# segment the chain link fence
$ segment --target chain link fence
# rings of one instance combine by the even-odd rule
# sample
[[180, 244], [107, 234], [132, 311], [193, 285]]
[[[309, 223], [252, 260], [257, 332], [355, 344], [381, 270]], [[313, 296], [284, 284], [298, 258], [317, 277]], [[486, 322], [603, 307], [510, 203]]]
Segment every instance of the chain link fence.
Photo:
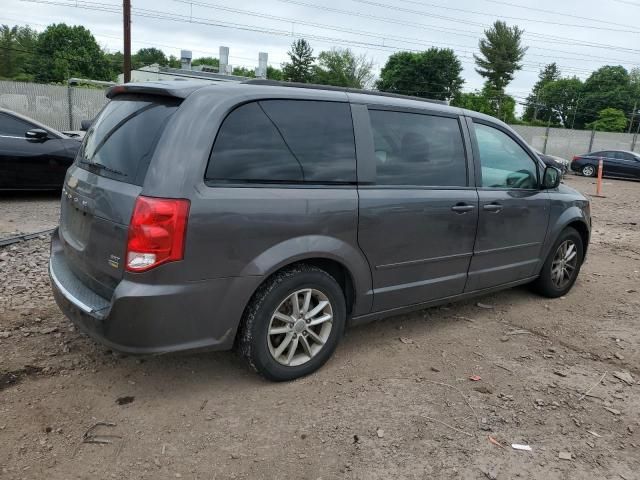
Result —
[[82, 120], [94, 118], [108, 100], [103, 89], [94, 89], [71, 86], [51, 85], [24, 82], [0, 81], [0, 107], [25, 115], [58, 130], [78, 130]]

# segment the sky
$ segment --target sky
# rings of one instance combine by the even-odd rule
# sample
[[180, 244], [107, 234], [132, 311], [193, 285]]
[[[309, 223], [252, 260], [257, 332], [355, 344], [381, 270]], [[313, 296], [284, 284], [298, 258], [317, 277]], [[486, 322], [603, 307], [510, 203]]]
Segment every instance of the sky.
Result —
[[[287, 57], [287, 51], [294, 39], [302, 37], [308, 40], [316, 53], [335, 47], [347, 47], [372, 59], [377, 75], [392, 52], [404, 50], [425, 50], [431, 47], [452, 48], [463, 64], [464, 92], [481, 88], [484, 80], [475, 72], [473, 58], [484, 31], [497, 19], [524, 29], [523, 45], [529, 47], [520, 70], [506, 90], [520, 102], [530, 91], [542, 66], [555, 61], [564, 76], [576, 76], [583, 79], [602, 65], [621, 65], [630, 70], [640, 65], [640, 0], [459, 0], [454, 2], [443, 0], [233, 0], [132, 0], [132, 50], [154, 46], [179, 57], [181, 49], [191, 50], [194, 56], [218, 56], [218, 47], [224, 45], [230, 48], [230, 63], [234, 66], [257, 67], [259, 51], [268, 52], [270, 65], [278, 67]], [[38, 31], [55, 22], [83, 25], [91, 30], [100, 45], [109, 51], [122, 50], [121, 2], [116, 0], [1, 0], [0, 23], [12, 25], [30, 25]]]

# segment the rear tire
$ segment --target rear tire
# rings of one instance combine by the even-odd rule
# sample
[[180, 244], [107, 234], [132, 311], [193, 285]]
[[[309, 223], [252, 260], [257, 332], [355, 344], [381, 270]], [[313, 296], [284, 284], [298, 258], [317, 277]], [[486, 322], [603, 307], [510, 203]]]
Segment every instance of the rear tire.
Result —
[[310, 374], [321, 367], [332, 355], [343, 333], [346, 320], [346, 304], [344, 294], [336, 280], [324, 270], [304, 264], [299, 264], [275, 274], [261, 285], [246, 308], [238, 340], [239, 350], [253, 369], [268, 379], [274, 381], [288, 381]]
[[549, 298], [556, 298], [564, 295], [570, 291], [576, 280], [580, 270], [584, 257], [584, 247], [582, 238], [578, 232], [572, 227], [567, 227], [559, 236], [549, 254], [543, 266], [539, 276], [532, 285], [535, 290], [540, 294]]
[[583, 166], [581, 170], [582, 175], [586, 177], [592, 177], [596, 176], [597, 171], [595, 167], [592, 165], [588, 164], [584, 166]]

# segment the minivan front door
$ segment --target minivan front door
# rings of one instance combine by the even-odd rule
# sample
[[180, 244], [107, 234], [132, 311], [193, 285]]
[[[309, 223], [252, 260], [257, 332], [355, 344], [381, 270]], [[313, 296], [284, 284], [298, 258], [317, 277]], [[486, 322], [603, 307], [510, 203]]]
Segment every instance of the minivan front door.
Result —
[[[478, 198], [467, 163], [468, 139], [457, 117], [434, 114], [385, 110], [368, 107], [374, 146], [371, 152], [375, 169], [370, 185], [359, 185], [359, 222], [358, 241], [370, 264], [373, 283], [373, 311], [383, 311], [459, 294], [463, 292], [475, 237], [478, 212]], [[360, 170], [362, 149], [358, 149], [358, 167]]]
[[470, 123], [476, 163], [479, 204], [478, 230], [465, 291], [469, 292], [517, 281], [533, 276], [540, 259], [547, 230], [549, 215], [549, 198], [547, 192], [539, 188], [539, 164], [510, 134], [494, 125], [485, 124], [475, 121]]

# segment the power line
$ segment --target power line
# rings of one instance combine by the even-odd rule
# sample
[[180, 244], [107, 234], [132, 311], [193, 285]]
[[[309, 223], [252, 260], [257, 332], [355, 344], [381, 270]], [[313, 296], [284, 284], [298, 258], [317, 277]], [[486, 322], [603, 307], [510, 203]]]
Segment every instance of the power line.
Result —
[[[453, 17], [449, 17], [416, 10], [383, 4], [369, 0], [353, 0], [355, 2], [408, 13], [429, 17], [437, 18], [453, 22], [483, 27], [486, 28], [484, 24]], [[595, 48], [599, 48], [614, 49], [620, 51], [636, 52], [640, 54], [640, 50], [635, 49], [631, 49], [624, 47], [586, 42], [580, 40], [530, 32], [529, 35], [543, 38], [547, 41], [553, 43], [560, 43], [552, 39], [566, 43], [579, 44], [583, 46], [591, 46]], [[291, 1], [289, 0], [278, 0], [281, 1]], [[537, 22], [540, 23], [549, 23], [547, 22]], [[468, 10], [464, 12], [470, 13]]]
[[607, 21], [590, 17], [585, 17], [573, 14], [538, 8], [516, 4], [501, 0], [484, 0], [484, 1], [492, 3], [504, 5], [527, 10], [534, 11], [567, 17], [585, 20], [612, 25], [625, 27], [632, 28], [637, 28], [631, 25]]
[[[373, 32], [340, 27], [319, 23], [272, 15], [254, 11], [234, 8], [200, 1], [184, 0], [174, 0], [175, 2], [207, 8], [226, 11], [234, 13], [268, 19], [287, 23], [305, 25], [345, 33], [349, 33], [376, 38], [384, 38], [384, 40], [396, 40], [412, 44], [429, 46], [438, 45], [442, 45], [450, 47], [472, 48], [473, 50], [464, 50], [463, 53], [478, 53], [474, 46], [454, 44], [434, 41], [428, 42], [415, 38], [390, 35], [381, 36], [380, 32]], [[561, 57], [555, 56], [551, 57], [538, 54], [530, 53], [527, 55], [545, 58], [559, 59], [597, 63], [594, 57], [584, 58]], [[601, 59], [609, 61], [619, 61], [627, 64], [628, 60], [605, 58], [601, 56]]]
[[[212, 26], [222, 27], [286, 37], [292, 36], [289, 31], [266, 28], [253, 25], [215, 21], [211, 19], [203, 19], [189, 15], [183, 15], [155, 10], [133, 8], [133, 14], [140, 17]], [[357, 40], [331, 37], [321, 35], [305, 33], [296, 33], [294, 37], [301, 37], [327, 43], [331, 45], [337, 43], [387, 52], [395, 52], [399, 50], [406, 50], [420, 53], [421, 50], [383, 43], [375, 43]], [[47, 0], [22, 0], [27, 2], [48, 4], [116, 13], [120, 13], [119, 6], [108, 4], [99, 4], [85, 0], [74, 1], [73, 3]], [[591, 71], [574, 67], [564, 67], [574, 73], [591, 73]], [[459, 55], [470, 60], [461, 60], [461, 63], [474, 64], [470, 55]], [[524, 64], [525, 67], [530, 66], [534, 68], [541, 68], [542, 63]], [[529, 72], [538, 73], [537, 70], [521, 69]]]
[[[494, 17], [498, 16], [502, 18], [514, 20], [536, 22], [540, 23], [540, 20], [528, 18], [508, 16], [501, 14], [495, 14], [446, 6], [412, 0], [398, 0], [402, 2], [423, 6], [428, 6], [433, 8], [444, 9], [450, 11], [456, 11], [478, 15]], [[621, 30], [618, 28], [602, 27], [580, 24], [575, 24], [549, 21], [547, 20], [543, 22], [550, 25], [566, 26], [582, 28], [586, 28], [610, 31], [629, 33], [640, 33], [640, 30], [633, 26], [616, 24], [614, 25], [623, 26], [627, 28], [632, 28], [632, 30]], [[353, 0], [362, 3], [381, 5], [376, 3], [367, 1]], [[553, 14], [558, 12], [549, 12]], [[397, 9], [395, 5], [393, 9]], [[585, 17], [577, 17], [581, 19]]]

